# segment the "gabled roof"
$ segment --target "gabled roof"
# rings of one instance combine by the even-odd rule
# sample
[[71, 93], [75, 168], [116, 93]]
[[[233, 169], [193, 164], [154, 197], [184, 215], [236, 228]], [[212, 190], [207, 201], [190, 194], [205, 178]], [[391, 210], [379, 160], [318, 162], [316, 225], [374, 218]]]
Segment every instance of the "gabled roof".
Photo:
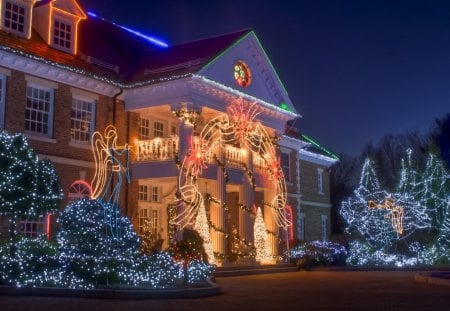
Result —
[[[127, 87], [135, 85], [140, 82], [147, 84], [165, 80], [175, 79], [198, 73], [218, 58], [224, 52], [252, 32], [250, 29], [241, 30], [236, 32], [172, 46], [165, 48], [150, 43], [144, 38], [121, 26], [98, 18], [93, 14], [88, 13], [87, 19], [81, 21], [78, 26], [78, 55], [72, 55], [49, 47], [34, 29], [30, 39], [20, 38], [6, 33], [0, 30], [0, 49], [18, 53], [24, 56], [52, 64], [61, 65], [71, 71], [80, 73], [97, 78], [105, 78], [109, 81]], [[52, 0], [37, 2], [37, 5], [53, 4]]]
[[135, 82], [141, 80], [152, 80], [164, 77], [170, 77], [178, 75], [183, 75], [196, 73], [222, 52], [235, 42], [250, 32], [251, 30], [247, 29], [236, 32], [177, 45], [162, 49], [154, 49], [146, 52], [142, 55], [140, 60], [136, 65], [134, 72], [127, 80], [130, 82]]
[[43, 0], [35, 3], [34, 7], [38, 7], [43, 6], [49, 4], [53, 7], [57, 8], [72, 15], [76, 16], [82, 19], [84, 19], [87, 17], [83, 10], [78, 4], [76, 1], [72, 0], [67, 1], [53, 0]]
[[30, 39], [23, 38], [0, 30], [0, 50], [11, 52], [36, 60], [58, 64], [62, 66], [66, 66], [77, 70], [81, 70], [92, 74], [116, 81], [120, 80], [119, 75], [113, 71], [90, 63], [80, 57], [81, 56], [69, 54], [53, 48], [46, 44], [36, 31], [32, 30], [32, 34]]

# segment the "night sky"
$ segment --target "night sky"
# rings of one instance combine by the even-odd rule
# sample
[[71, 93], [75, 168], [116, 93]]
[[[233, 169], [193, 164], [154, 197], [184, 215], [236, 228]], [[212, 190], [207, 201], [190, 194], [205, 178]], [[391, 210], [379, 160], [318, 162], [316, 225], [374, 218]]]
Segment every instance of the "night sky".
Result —
[[295, 106], [303, 117], [296, 124], [302, 132], [314, 138], [325, 147], [337, 153], [357, 154], [365, 144], [371, 141], [375, 143], [386, 133], [399, 134], [417, 130], [424, 134], [432, 127], [435, 118], [441, 118], [450, 111], [450, 1], [332, 1], [283, 1], [245, 0], [197, 1], [165, 0], [155, 1], [79, 0], [82, 5], [105, 19], [163, 39], [171, 45], [250, 28], [255, 31], [285, 86]]

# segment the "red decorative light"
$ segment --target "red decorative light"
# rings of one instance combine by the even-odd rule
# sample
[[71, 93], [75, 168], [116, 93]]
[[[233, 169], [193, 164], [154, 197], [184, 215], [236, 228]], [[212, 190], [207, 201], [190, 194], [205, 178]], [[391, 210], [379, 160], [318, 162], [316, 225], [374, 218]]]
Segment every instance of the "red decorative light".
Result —
[[187, 164], [186, 165], [188, 171], [193, 177], [197, 178], [202, 172], [202, 170], [207, 168], [206, 161], [207, 146], [203, 139], [199, 137], [196, 142], [192, 136], [190, 144], [190, 150], [185, 160]]
[[269, 162], [268, 167], [268, 172], [271, 179], [276, 181], [284, 179], [284, 177], [282, 169], [280, 165], [280, 159], [274, 158], [273, 160]]
[[254, 123], [256, 117], [259, 113], [256, 105], [252, 104], [249, 108], [246, 104], [242, 98], [233, 101], [228, 109], [232, 117], [233, 121], [233, 125], [235, 136], [235, 141], [242, 143], [246, 143], [250, 134], [254, 129], [255, 126]]

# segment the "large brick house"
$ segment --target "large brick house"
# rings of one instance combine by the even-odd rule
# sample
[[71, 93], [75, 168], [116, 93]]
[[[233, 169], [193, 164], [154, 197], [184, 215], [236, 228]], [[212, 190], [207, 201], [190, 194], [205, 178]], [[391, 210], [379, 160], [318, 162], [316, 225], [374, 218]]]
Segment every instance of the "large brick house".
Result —
[[[168, 47], [161, 43], [87, 13], [73, 0], [36, 1], [32, 0], [1, 0], [0, 22], [0, 127], [7, 131], [24, 133], [39, 157], [50, 159], [56, 167], [64, 192], [62, 208], [69, 202], [81, 197], [90, 195], [95, 164], [91, 148], [91, 137], [95, 130], [102, 133], [109, 124], [117, 127], [118, 145], [130, 147], [131, 183], [123, 185], [119, 202], [124, 214], [131, 219], [138, 233], [142, 233], [144, 221], [148, 219], [167, 247], [170, 236], [169, 218], [184, 211], [178, 200], [182, 189], [183, 159], [190, 156], [199, 139], [209, 139], [208, 151], [202, 150], [202, 170], [196, 174], [195, 189], [205, 203], [211, 226], [210, 230], [214, 251], [225, 255], [230, 249], [228, 238], [235, 227], [241, 239], [253, 241], [254, 205], [262, 208], [273, 252], [279, 254], [282, 237], [304, 241], [329, 238], [330, 228], [329, 168], [337, 159], [313, 148], [314, 144], [300, 135], [285, 134], [286, 123], [299, 116], [254, 32], [247, 30]], [[237, 129], [227, 123], [235, 117], [229, 107], [238, 101], [243, 115], [254, 109], [250, 122], [252, 129], [240, 128], [242, 142], [236, 143]], [[21, 228], [28, 234], [54, 227], [54, 218], [51, 226], [47, 226], [46, 219], [24, 220]], [[213, 142], [215, 135], [203, 134], [216, 128], [212, 120], [219, 120], [215, 124], [228, 124], [230, 132]], [[278, 158], [285, 176], [275, 175], [268, 165]], [[290, 225], [283, 229], [278, 219], [280, 215], [288, 218]], [[272, 211], [279, 208], [270, 202], [281, 202], [282, 210], [278, 216]], [[259, 142], [255, 143], [255, 137], [260, 137], [266, 146]], [[235, 138], [231, 141], [225, 141], [229, 135]], [[187, 224], [180, 221], [178, 229]], [[286, 202], [289, 210], [283, 211]]]

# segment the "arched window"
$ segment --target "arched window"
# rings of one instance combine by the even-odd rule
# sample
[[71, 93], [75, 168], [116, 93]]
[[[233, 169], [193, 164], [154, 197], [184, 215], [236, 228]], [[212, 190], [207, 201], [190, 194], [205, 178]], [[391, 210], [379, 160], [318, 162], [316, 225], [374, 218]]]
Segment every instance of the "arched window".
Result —
[[70, 202], [83, 198], [90, 198], [92, 194], [92, 189], [89, 183], [83, 180], [78, 180], [74, 182], [73, 182], [69, 189], [68, 197]]

